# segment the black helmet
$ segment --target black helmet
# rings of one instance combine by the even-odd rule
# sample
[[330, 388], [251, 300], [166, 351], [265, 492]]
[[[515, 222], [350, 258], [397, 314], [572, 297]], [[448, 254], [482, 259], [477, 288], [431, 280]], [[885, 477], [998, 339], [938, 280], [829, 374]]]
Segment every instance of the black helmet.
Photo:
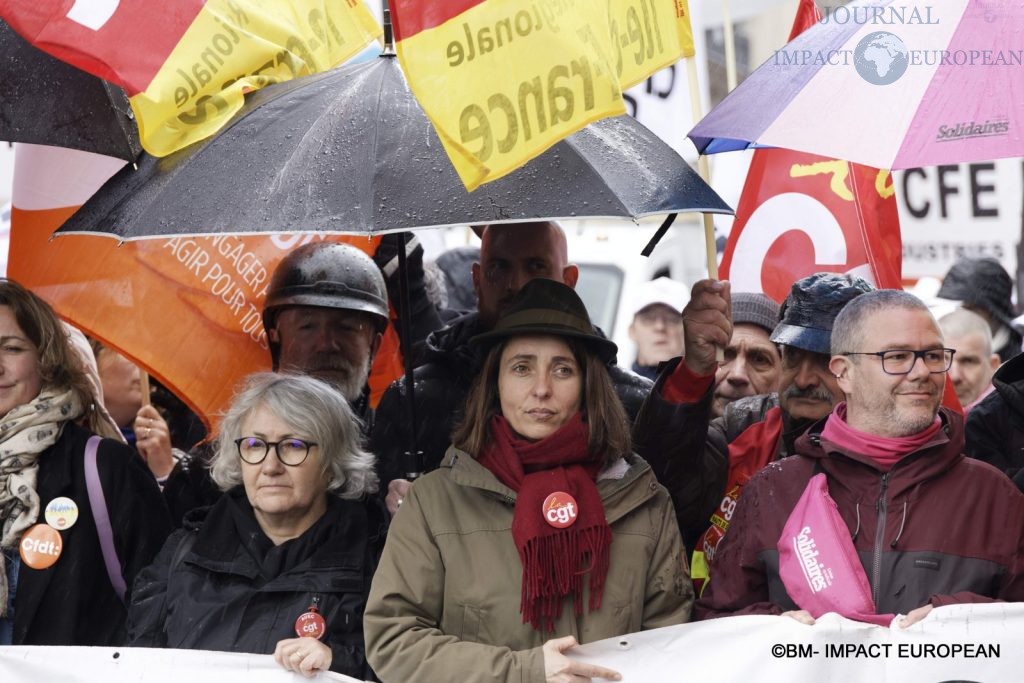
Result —
[[848, 302], [861, 294], [874, 290], [873, 286], [862, 278], [847, 274], [817, 273], [796, 281], [780, 310], [781, 319], [771, 336], [771, 341], [821, 354], [831, 355], [831, 334], [835, 318]]
[[388, 320], [388, 299], [384, 278], [372, 258], [353, 246], [335, 242], [313, 242], [295, 249], [279, 263], [272, 276], [264, 306], [263, 317], [264, 328], [267, 332], [275, 326], [277, 314], [285, 307], [306, 306], [358, 311], [371, 315], [382, 330]]

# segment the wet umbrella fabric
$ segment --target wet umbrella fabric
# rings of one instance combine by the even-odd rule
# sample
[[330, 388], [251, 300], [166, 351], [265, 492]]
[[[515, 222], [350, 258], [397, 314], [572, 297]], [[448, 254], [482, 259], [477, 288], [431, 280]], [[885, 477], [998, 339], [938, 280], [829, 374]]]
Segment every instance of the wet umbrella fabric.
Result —
[[940, 2], [880, 0], [858, 0], [832, 10], [826, 19], [802, 33], [764, 63], [688, 133], [700, 153], [714, 153], [756, 146], [780, 147], [854, 162], [877, 168], [898, 169], [1024, 156], [1024, 86], [1020, 61], [1024, 48], [1024, 0], [944, 0]]
[[30, 45], [4, 22], [0, 22], [0, 140], [48, 145], [81, 150], [133, 161], [141, 151], [137, 127], [126, 94], [119, 88], [61, 61]]
[[230, 233], [237, 234], [308, 230], [342, 233], [378, 233], [424, 227], [576, 217], [635, 217], [685, 211], [728, 213], [732, 211], [669, 146], [628, 116], [600, 121], [559, 143], [514, 173], [468, 194], [455, 173], [433, 129], [408, 88], [396, 58], [385, 57], [269, 87], [250, 95], [241, 113], [216, 136], [160, 160], [143, 154], [137, 170], [128, 166], [110, 180], [58, 232], [104, 234], [126, 240], [160, 236]]

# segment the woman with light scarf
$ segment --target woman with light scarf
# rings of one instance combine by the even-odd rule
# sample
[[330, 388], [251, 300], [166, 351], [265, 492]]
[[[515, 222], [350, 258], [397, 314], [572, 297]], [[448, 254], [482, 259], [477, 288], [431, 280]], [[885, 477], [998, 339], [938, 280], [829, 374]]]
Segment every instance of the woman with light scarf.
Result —
[[439, 469], [416, 481], [394, 517], [371, 590], [364, 621], [368, 659], [382, 681], [483, 681], [549, 682], [620, 678], [616, 671], [572, 659], [574, 645], [688, 621], [693, 595], [672, 505], [647, 464], [632, 452], [628, 422], [606, 371], [617, 347], [594, 330], [582, 301], [571, 288], [552, 280], [536, 279], [525, 284], [490, 331], [471, 340], [486, 358], [468, 397], [464, 419]]
[[137, 572], [151, 561], [170, 530], [169, 517], [153, 477], [133, 451], [121, 442], [103, 438], [94, 449], [95, 477], [91, 488], [87, 480], [87, 445], [93, 433], [111, 434], [68, 333], [51, 308], [40, 298], [11, 280], [0, 279], [0, 586], [0, 645], [16, 644], [83, 645], [117, 645], [124, 641], [125, 599], [116, 586], [129, 585]]

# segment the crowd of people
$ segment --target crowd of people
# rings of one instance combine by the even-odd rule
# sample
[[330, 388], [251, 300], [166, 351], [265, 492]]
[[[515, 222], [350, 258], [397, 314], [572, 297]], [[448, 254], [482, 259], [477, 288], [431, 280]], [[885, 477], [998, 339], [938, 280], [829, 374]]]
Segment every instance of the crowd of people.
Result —
[[[195, 431], [177, 414], [145, 400], [139, 370], [125, 357], [68, 329], [40, 297], [7, 279], [0, 287], [0, 645], [126, 645], [272, 654], [281, 667], [310, 676], [325, 670], [381, 681], [568, 681], [621, 678], [616, 671], [572, 659], [575, 645], [692, 620], [763, 613], [810, 624], [827, 611], [862, 621], [910, 626], [944, 604], [1024, 600], [1024, 372], [1008, 276], [994, 260], [972, 259], [956, 264], [938, 294], [959, 306], [938, 321], [919, 298], [842, 273], [817, 273], [796, 281], [781, 306], [762, 294], [732, 291], [728, 282], [698, 281], [690, 291], [666, 279], [650, 282], [638, 298], [629, 335], [639, 351], [631, 372], [573, 291], [578, 275], [561, 228], [554, 222], [482, 226], [479, 257], [469, 266], [476, 308], [453, 312], [429, 297], [422, 248], [410, 249], [412, 382], [394, 382], [374, 410], [366, 383], [397, 293], [389, 264], [406, 241], [387, 237], [374, 259], [346, 244], [305, 244], [282, 261], [272, 276], [263, 313], [272, 370], [248, 377], [210, 438], [183, 444]], [[840, 532], [818, 542], [844, 591], [806, 590], [806, 558], [794, 550], [823, 519]]]

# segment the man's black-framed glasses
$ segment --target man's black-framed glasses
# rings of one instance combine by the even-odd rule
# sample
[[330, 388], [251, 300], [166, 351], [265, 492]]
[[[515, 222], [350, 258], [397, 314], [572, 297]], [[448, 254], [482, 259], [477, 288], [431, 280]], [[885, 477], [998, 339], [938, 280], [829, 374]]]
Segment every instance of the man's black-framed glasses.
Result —
[[922, 350], [898, 349], [876, 352], [845, 352], [838, 355], [862, 355], [875, 356], [881, 359], [883, 371], [887, 374], [894, 375], [905, 375], [911, 372], [918, 359], [923, 360], [926, 368], [932, 375], [947, 372], [951, 366], [955, 350], [950, 348], [938, 348]]
[[267, 456], [271, 447], [275, 449], [279, 461], [286, 466], [299, 466], [305, 461], [311, 448], [317, 446], [316, 443], [294, 438], [285, 439], [275, 442], [270, 442], [255, 436], [245, 436], [234, 441], [241, 459], [247, 463], [257, 465], [261, 463]]

